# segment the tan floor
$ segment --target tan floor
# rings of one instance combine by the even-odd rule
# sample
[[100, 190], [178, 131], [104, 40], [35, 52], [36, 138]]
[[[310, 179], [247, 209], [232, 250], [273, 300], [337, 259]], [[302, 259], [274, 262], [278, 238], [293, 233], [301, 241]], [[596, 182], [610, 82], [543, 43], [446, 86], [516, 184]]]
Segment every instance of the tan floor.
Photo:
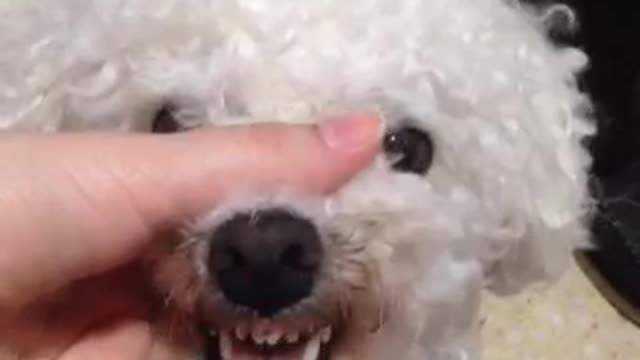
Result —
[[578, 268], [574, 266], [557, 285], [548, 290], [534, 290], [506, 301], [488, 296], [485, 306], [483, 319], [484, 323], [485, 360], [640, 360], [640, 330], [619, 316], [594, 288]]

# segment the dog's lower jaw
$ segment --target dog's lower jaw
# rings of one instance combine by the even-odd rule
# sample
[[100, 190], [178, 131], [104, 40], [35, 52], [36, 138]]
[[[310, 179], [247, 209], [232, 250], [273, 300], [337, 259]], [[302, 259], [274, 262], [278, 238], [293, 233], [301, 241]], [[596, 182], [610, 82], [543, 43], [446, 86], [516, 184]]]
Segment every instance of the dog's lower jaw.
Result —
[[[290, 333], [282, 333], [278, 335], [279, 340], [269, 335], [255, 340], [253, 334], [249, 332], [240, 335], [236, 329], [217, 331], [210, 329], [207, 325], [193, 326], [198, 321], [193, 318], [178, 316], [181, 320], [176, 322], [176, 317], [163, 317], [164, 321], [155, 324], [156, 329], [161, 336], [159, 340], [162, 345], [168, 348], [171, 356], [166, 359], [183, 360], [366, 360], [373, 359], [366, 354], [368, 343], [376, 336], [368, 325], [363, 323], [359, 326], [344, 326], [339, 324], [329, 325], [312, 330], [300, 331], [296, 338], [292, 338]], [[276, 346], [269, 345], [272, 341]]]
[[353, 319], [313, 325], [304, 321], [302, 326], [288, 327], [284, 323], [263, 319], [258, 320], [249, 328], [241, 322], [237, 325], [220, 330], [214, 330], [205, 326], [201, 331], [205, 353], [203, 360], [348, 360], [371, 359], [362, 352], [368, 348], [367, 343], [374, 335], [369, 322]]
[[[307, 338], [294, 344], [296, 351], [283, 353], [271, 352], [260, 353], [253, 350], [247, 353], [246, 348], [238, 350], [235, 346], [245, 346], [254, 342], [250, 332], [240, 336], [246, 340], [241, 342], [234, 330], [215, 331], [203, 325], [195, 331], [181, 332], [176, 333], [167, 326], [162, 326], [162, 331], [170, 331], [171, 344], [176, 347], [175, 355], [169, 359], [178, 360], [325, 360], [425, 360], [425, 355], [428, 360], [479, 359], [474, 355], [480, 353], [474, 341], [467, 341], [477, 335], [474, 326], [454, 336], [454, 341], [440, 337], [432, 344], [433, 336], [428, 336], [431, 340], [425, 342], [414, 328], [411, 332], [399, 324], [406, 323], [407, 318], [401, 317], [385, 323], [379, 328], [371, 328], [371, 322], [362, 321], [358, 326], [348, 322], [342, 326], [335, 324], [328, 339], [323, 327], [318, 331], [310, 332]], [[314, 350], [311, 341], [314, 336], [319, 337], [315, 345], [320, 347]], [[186, 336], [186, 341], [181, 341], [176, 335]], [[270, 341], [267, 337], [259, 340], [264, 343]], [[283, 342], [284, 337], [280, 336], [279, 343]], [[431, 331], [440, 332], [435, 327]], [[288, 341], [285, 334], [284, 342]]]

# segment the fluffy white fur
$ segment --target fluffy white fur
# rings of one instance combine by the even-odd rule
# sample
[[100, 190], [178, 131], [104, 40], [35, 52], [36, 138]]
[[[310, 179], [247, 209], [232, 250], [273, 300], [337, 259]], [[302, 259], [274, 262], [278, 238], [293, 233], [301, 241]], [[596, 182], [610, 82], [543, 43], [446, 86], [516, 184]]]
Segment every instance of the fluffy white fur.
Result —
[[[586, 187], [589, 158], [580, 141], [595, 128], [587, 117], [588, 101], [576, 88], [575, 76], [587, 63], [585, 55], [575, 49], [553, 47], [545, 38], [545, 20], [553, 13], [542, 9], [526, 9], [513, 0], [364, 0], [355, 2], [336, 0], [83, 0], [21, 1], [21, 5], [0, 5], [0, 128], [12, 131], [65, 131], [91, 129], [138, 131], [146, 129], [153, 114], [164, 101], [179, 103], [183, 122], [207, 120], [211, 126], [261, 121], [306, 122], [330, 113], [364, 109], [381, 113], [390, 128], [406, 117], [433, 135], [436, 146], [434, 165], [426, 177], [393, 172], [384, 156], [329, 198], [310, 200], [298, 195], [259, 194], [270, 203], [279, 203], [311, 214], [322, 230], [340, 238], [342, 246], [360, 244], [366, 249], [361, 260], [374, 270], [378, 300], [386, 305], [386, 321], [378, 333], [369, 335], [359, 346], [370, 360], [474, 359], [480, 356], [475, 315], [482, 289], [489, 288], [501, 293], [515, 292], [536, 281], [555, 279], [564, 268], [574, 247], [588, 243], [587, 218], [590, 202]], [[335, 249], [336, 262], [325, 269], [334, 281], [345, 281], [353, 270], [340, 265], [340, 247], [327, 243]], [[209, 214], [198, 226], [211, 227], [219, 213]], [[257, 198], [243, 198], [240, 207], [257, 207]], [[231, 206], [216, 211], [230, 212]]]

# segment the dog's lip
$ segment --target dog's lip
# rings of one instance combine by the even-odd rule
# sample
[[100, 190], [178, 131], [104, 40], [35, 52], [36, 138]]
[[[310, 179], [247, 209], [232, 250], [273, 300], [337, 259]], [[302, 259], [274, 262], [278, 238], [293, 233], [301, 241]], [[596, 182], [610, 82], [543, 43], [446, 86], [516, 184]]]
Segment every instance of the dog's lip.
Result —
[[234, 360], [238, 359], [257, 360], [277, 359], [282, 360], [318, 360], [330, 358], [330, 345], [332, 341], [333, 329], [329, 324], [321, 327], [310, 325], [305, 329], [301, 331], [287, 328], [281, 325], [267, 322], [263, 322], [252, 327], [241, 324], [234, 327], [219, 331], [209, 330], [207, 336], [206, 344], [207, 350], [205, 360]]

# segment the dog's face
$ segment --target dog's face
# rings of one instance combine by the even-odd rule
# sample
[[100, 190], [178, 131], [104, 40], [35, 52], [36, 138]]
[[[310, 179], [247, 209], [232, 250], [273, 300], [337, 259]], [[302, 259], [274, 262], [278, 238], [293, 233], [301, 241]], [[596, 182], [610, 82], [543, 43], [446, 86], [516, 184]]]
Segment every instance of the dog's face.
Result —
[[343, 1], [188, 0], [87, 2], [60, 0], [61, 6], [43, 13], [37, 2], [10, 21], [9, 33], [25, 37], [21, 61], [8, 54], [0, 62], [10, 65], [7, 74], [30, 73], [11, 83], [14, 95], [7, 108], [23, 117], [11, 127], [69, 129], [95, 128], [161, 132], [262, 121], [313, 122], [321, 116], [353, 110], [376, 111], [386, 122], [383, 149], [372, 165], [343, 187], [326, 197], [314, 198], [285, 189], [271, 194], [229, 194], [229, 200], [153, 251], [151, 258], [155, 281], [169, 308], [206, 339], [191, 350], [199, 356], [206, 350], [206, 359], [440, 359], [476, 357], [475, 314], [482, 288], [511, 292], [557, 274], [586, 233], [582, 220], [587, 202], [586, 173], [589, 159], [580, 142], [592, 130], [582, 111], [586, 101], [576, 89], [574, 75], [585, 64], [581, 52], [553, 47], [545, 39], [541, 22], [557, 12], [530, 12], [502, 0], [369, 0], [351, 4]]

